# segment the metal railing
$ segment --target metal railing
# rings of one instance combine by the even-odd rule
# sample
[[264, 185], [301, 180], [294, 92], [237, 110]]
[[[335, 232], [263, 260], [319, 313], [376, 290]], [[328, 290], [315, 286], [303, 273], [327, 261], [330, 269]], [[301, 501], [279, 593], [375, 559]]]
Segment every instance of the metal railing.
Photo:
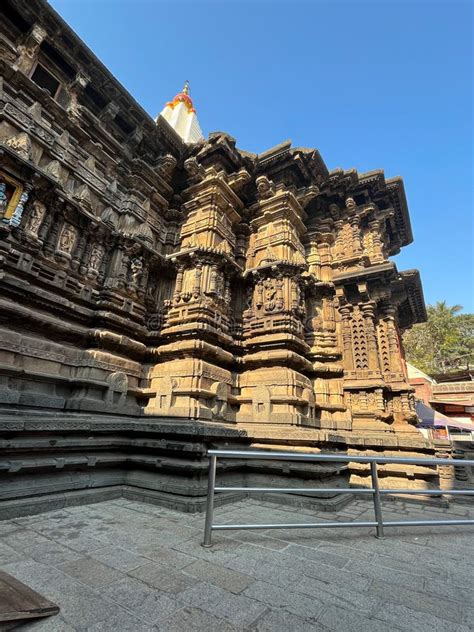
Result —
[[[285, 452], [259, 451], [209, 450], [207, 454], [210, 458], [206, 512], [203, 547], [212, 547], [212, 531], [221, 530], [319, 528], [362, 527], [376, 527], [376, 538], [384, 538], [384, 526], [400, 527], [404, 526], [449, 525], [467, 525], [474, 524], [474, 519], [426, 520], [384, 521], [382, 511], [381, 496], [386, 494], [457, 495], [474, 495], [474, 489], [380, 489], [379, 485], [377, 465], [391, 463], [407, 465], [448, 466], [474, 466], [474, 460], [438, 458], [411, 458], [380, 456], [357, 456], [338, 454], [316, 454]], [[296, 493], [305, 494], [312, 492], [340, 494], [368, 494], [373, 496], [375, 521], [304, 523], [256, 524], [213, 524], [214, 502], [214, 492]], [[279, 488], [257, 487], [223, 487], [215, 485], [217, 461], [221, 457], [232, 459], [287, 460], [296, 461], [369, 463], [372, 483], [372, 488]]]

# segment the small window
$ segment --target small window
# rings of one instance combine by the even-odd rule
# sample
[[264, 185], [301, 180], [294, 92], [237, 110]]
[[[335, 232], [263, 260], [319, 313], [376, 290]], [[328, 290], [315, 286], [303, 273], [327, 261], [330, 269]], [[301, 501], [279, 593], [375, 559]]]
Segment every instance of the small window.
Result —
[[71, 80], [76, 76], [76, 71], [64, 58], [57, 50], [46, 41], [43, 41], [40, 46], [42, 52], [45, 53], [48, 57], [62, 73]]
[[134, 128], [134, 127], [124, 120], [121, 116], [117, 114], [114, 119], [117, 126], [127, 135], [131, 134], [133, 132]]
[[31, 77], [31, 78], [37, 85], [46, 90], [50, 93], [54, 99], [60, 85], [60, 82], [42, 66], [38, 63], [37, 65]]

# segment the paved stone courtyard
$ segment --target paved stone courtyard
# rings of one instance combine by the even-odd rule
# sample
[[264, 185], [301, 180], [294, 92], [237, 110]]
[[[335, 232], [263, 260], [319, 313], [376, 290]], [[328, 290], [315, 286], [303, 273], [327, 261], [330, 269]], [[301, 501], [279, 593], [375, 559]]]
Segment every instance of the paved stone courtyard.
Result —
[[[47, 632], [100, 631], [230, 631], [234, 630], [271, 631], [363, 630], [367, 632], [389, 630], [468, 632], [474, 628], [474, 527], [449, 527], [387, 528], [387, 539], [376, 540], [373, 529], [339, 529], [214, 532], [214, 548], [201, 548], [204, 516], [181, 513], [146, 504], [120, 499], [87, 506], [75, 507], [0, 523], [0, 561], [2, 568], [57, 603], [62, 609], [58, 616], [18, 626], [14, 630]], [[372, 520], [371, 501], [357, 500], [336, 514], [300, 509], [250, 499], [215, 509], [217, 522], [311, 522], [317, 520]], [[387, 519], [460, 517], [474, 516], [474, 507], [457, 504], [448, 510], [411, 503], [387, 502], [383, 505]]]

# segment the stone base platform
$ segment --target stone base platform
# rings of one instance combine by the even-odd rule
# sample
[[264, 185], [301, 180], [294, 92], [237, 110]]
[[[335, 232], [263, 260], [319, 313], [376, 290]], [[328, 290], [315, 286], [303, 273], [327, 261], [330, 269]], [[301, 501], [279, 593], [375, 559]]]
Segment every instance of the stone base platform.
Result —
[[[120, 497], [143, 501], [186, 512], [204, 511], [207, 492], [208, 459], [206, 455], [209, 448], [341, 452], [348, 454], [380, 454], [428, 456], [434, 452], [421, 436], [363, 437], [351, 432], [325, 430], [266, 424], [240, 425], [151, 416], [141, 418], [101, 414], [20, 412], [10, 411], [0, 417], [0, 520], [70, 506]], [[344, 505], [349, 499], [343, 495], [324, 494], [324, 488], [347, 487], [351, 484], [364, 486], [370, 484], [367, 470], [354, 464], [263, 461], [218, 460], [217, 483], [226, 486], [293, 487], [321, 488], [321, 493], [275, 496], [278, 501], [291, 505], [333, 510]], [[380, 467], [380, 484], [386, 487], [439, 487], [437, 468], [392, 468]], [[216, 494], [217, 503], [225, 503], [241, 498], [242, 494]]]

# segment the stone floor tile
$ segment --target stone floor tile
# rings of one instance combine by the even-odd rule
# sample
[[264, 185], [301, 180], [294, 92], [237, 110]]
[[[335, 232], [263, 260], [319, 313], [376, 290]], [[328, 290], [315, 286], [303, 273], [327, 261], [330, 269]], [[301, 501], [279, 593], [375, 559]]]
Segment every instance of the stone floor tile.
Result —
[[5, 535], [13, 533], [21, 528], [21, 524], [18, 520], [10, 520], [0, 521], [0, 538]]
[[142, 619], [149, 623], [154, 624], [161, 620], [168, 617], [178, 610], [183, 607], [182, 602], [178, 601], [174, 595], [166, 594], [153, 588], [135, 578], [127, 577], [126, 578], [101, 590], [101, 594], [109, 600], [116, 603], [133, 612]]
[[99, 539], [87, 536], [78, 532], [69, 532], [69, 533], [58, 535], [59, 536], [50, 535], [49, 538], [55, 540], [61, 544], [80, 553], [88, 554], [91, 551], [105, 547], [105, 543]]
[[348, 562], [350, 558], [341, 553], [335, 553], [324, 551], [321, 547], [313, 548], [307, 547], [303, 545], [291, 544], [285, 549], [285, 554], [289, 555], [293, 555], [298, 558], [321, 563], [338, 568], [343, 568]]
[[463, 610], [459, 607], [459, 603], [439, 596], [431, 595], [423, 592], [423, 587], [418, 591], [410, 589], [398, 584], [392, 584], [379, 580], [374, 580], [370, 587], [370, 595], [375, 596], [385, 602], [406, 607], [412, 610], [426, 613], [442, 619], [456, 623], [463, 623]]
[[223, 619], [215, 616], [198, 608], [190, 607], [186, 607], [179, 610], [175, 613], [157, 624], [157, 628], [158, 632], [183, 632], [187, 631], [218, 632], [233, 632], [237, 630], [236, 628]]
[[99, 588], [108, 585], [121, 579], [122, 575], [119, 571], [97, 561], [89, 557], [83, 557], [78, 560], [66, 563], [59, 566], [60, 570], [83, 583], [93, 588]]
[[474, 626], [474, 607], [465, 607], [463, 610], [463, 623], [467, 625], [472, 629]]
[[370, 579], [377, 579], [386, 581], [390, 583], [400, 584], [415, 590], [423, 586], [424, 577], [404, 571], [388, 568], [380, 564], [374, 564], [357, 560], [350, 560], [344, 570], [350, 575], [352, 572], [357, 573]]
[[242, 542], [228, 538], [213, 536], [213, 546], [210, 548], [205, 548], [201, 546], [202, 538], [191, 540], [172, 546], [172, 549], [195, 558], [204, 559], [208, 561], [213, 561], [225, 565], [227, 561], [236, 558], [243, 544]]
[[318, 623], [322, 624], [326, 629], [333, 630], [337, 632], [390, 632], [405, 629], [394, 624], [389, 628], [381, 621], [355, 614], [353, 610], [349, 610], [334, 606], [328, 606], [319, 618]]
[[185, 603], [191, 606], [200, 608], [220, 618], [223, 618], [233, 625], [239, 628], [244, 628], [252, 624], [267, 610], [266, 606], [241, 594], [233, 594], [211, 584], [202, 582], [182, 593], [180, 597]]
[[49, 539], [41, 534], [28, 528], [21, 528], [2, 537], [1, 541], [11, 548], [21, 553], [25, 548], [40, 544], [48, 543]]
[[14, 549], [5, 543], [0, 539], [0, 567], [8, 563], [20, 561], [23, 559], [28, 559], [28, 557], [25, 553], [21, 553], [17, 550]]
[[327, 605], [332, 605], [346, 609], [352, 610], [365, 616], [369, 616], [380, 606], [381, 598], [377, 595], [372, 594], [370, 590], [364, 590], [365, 586], [361, 589], [357, 583], [348, 584], [326, 583], [320, 580], [308, 577], [304, 577], [301, 581], [293, 585], [292, 589], [296, 592], [315, 598]]
[[185, 573], [201, 581], [205, 581], [222, 588], [227, 591], [234, 593], [240, 593], [256, 580], [252, 577], [241, 573], [212, 563], [204, 560], [198, 560], [193, 563], [184, 569]]
[[29, 557], [32, 559], [45, 564], [56, 566], [69, 562], [81, 559], [83, 557], [82, 554], [49, 539], [48, 541], [39, 543], [32, 546], [25, 547], [23, 550], [24, 555]]
[[154, 624], [147, 623], [138, 617], [131, 614], [122, 608], [117, 607], [112, 615], [103, 620], [99, 620], [92, 624], [79, 628], [79, 632], [151, 632], [156, 629]]
[[90, 557], [104, 564], [120, 571], [127, 572], [137, 568], [149, 562], [149, 560], [145, 557], [140, 556], [118, 546], [108, 546], [101, 549], [95, 550], [90, 552]]
[[271, 607], [281, 608], [290, 613], [297, 616], [303, 615], [307, 618], [316, 619], [321, 613], [325, 606], [324, 602], [313, 595], [309, 597], [305, 595], [261, 581], [257, 581], [244, 591], [245, 596]]
[[266, 560], [250, 554], [246, 555], [242, 555], [226, 561], [226, 566], [241, 573], [263, 581], [271, 582], [277, 586], [286, 587], [298, 582], [303, 578], [302, 573], [293, 569], [291, 565], [283, 565], [275, 564], [274, 559]]
[[196, 582], [196, 580], [180, 571], [175, 571], [157, 562], [151, 562], [134, 570], [129, 572], [129, 575], [161, 591], [169, 593], [176, 593], [181, 592], [193, 586]]
[[251, 632], [316, 632], [328, 630], [314, 621], [308, 620], [292, 614], [286, 611], [273, 609], [266, 612], [248, 629]]
[[177, 570], [184, 568], [196, 560], [196, 557], [177, 551], [174, 549], [158, 545], [153, 547], [136, 547], [142, 557], [147, 558], [146, 561], [152, 560], [164, 565], [169, 566]]
[[456, 623], [438, 618], [432, 614], [425, 612], [416, 611], [403, 605], [398, 604], [384, 603], [378, 611], [373, 614], [374, 618], [391, 626], [395, 625], [405, 630], [420, 632], [469, 632], [470, 628], [466, 625]]
[[444, 597], [450, 600], [457, 602], [459, 606], [470, 607], [474, 607], [474, 591], [471, 583], [464, 587], [434, 579], [425, 579], [423, 586], [423, 594], [425, 594]]
[[[374, 538], [374, 541], [368, 539], [364, 541], [358, 540], [355, 542], [321, 542], [317, 549], [325, 552], [335, 554], [349, 558], [370, 561], [375, 558], [383, 557], [387, 550], [385, 546], [386, 540], [378, 540]], [[411, 562], [415, 557], [415, 553], [411, 551], [405, 542], [402, 547], [397, 541], [392, 541], [387, 556], [391, 558], [406, 562]]]
[[273, 550], [281, 550], [286, 549], [289, 545], [288, 543], [272, 538], [271, 538], [256, 531], [246, 530], [240, 530], [238, 531], [232, 532], [232, 538], [241, 542], [248, 542], [252, 544]]

